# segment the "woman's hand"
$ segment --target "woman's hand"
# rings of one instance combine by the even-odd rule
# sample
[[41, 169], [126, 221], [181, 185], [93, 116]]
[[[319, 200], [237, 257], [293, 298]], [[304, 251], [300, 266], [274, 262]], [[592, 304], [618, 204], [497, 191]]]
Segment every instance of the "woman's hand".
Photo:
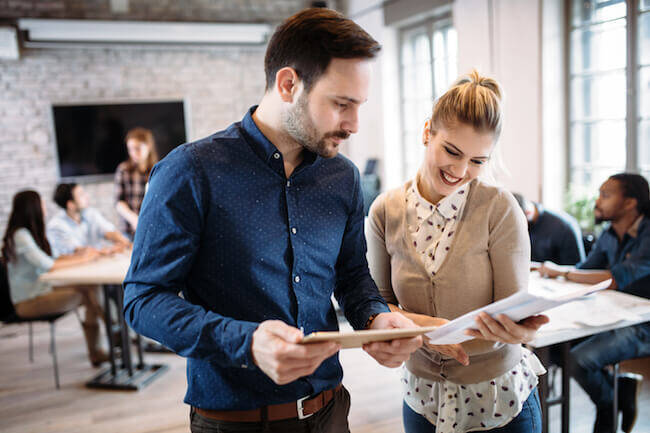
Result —
[[[431, 344], [425, 334], [424, 339], [424, 345], [429, 348], [441, 354], [455, 359], [463, 365], [469, 365], [469, 357], [463, 348], [460, 344], [440, 345]], [[422, 315], [418, 315], [421, 316], [416, 322], [419, 326], [441, 326], [449, 322], [448, 320], [441, 318]]]
[[470, 329], [465, 331], [466, 335], [486, 340], [512, 344], [528, 343], [534, 339], [539, 328], [543, 325], [549, 322], [549, 318], [544, 315], [531, 316], [516, 323], [503, 314], [498, 315], [495, 319], [483, 311], [475, 319], [478, 329]]
[[539, 268], [539, 272], [542, 277], [551, 278], [555, 278], [559, 276], [564, 275], [570, 268], [570, 267], [559, 265], [549, 261], [545, 261]]

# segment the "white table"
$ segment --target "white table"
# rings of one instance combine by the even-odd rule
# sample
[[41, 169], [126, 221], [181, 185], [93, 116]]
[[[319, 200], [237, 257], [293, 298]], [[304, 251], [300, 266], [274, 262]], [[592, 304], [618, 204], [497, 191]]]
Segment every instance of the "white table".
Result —
[[[545, 365], [549, 365], [550, 347], [556, 345], [560, 347], [562, 355], [560, 365], [562, 369], [562, 393], [560, 397], [552, 400], [548, 399], [549, 394], [547, 374], [540, 377], [540, 389], [543, 417], [543, 432], [548, 432], [548, 407], [557, 404], [562, 404], [562, 433], [569, 433], [570, 395], [570, 374], [568, 374], [571, 341], [603, 332], [626, 327], [650, 321], [650, 300], [613, 290], [605, 290], [589, 296], [585, 299], [569, 303], [545, 312], [551, 320], [549, 324], [541, 328], [536, 339], [530, 344]], [[532, 274], [530, 281], [531, 290], [535, 290], [535, 285], [543, 282], [537, 274]], [[608, 317], [623, 319], [612, 323], [604, 323]], [[582, 320], [595, 324], [597, 326], [586, 326]]]
[[[106, 257], [102, 257], [95, 261], [80, 265], [63, 268], [43, 274], [39, 279], [56, 286], [102, 285], [105, 301], [105, 323], [109, 349], [110, 367], [85, 384], [89, 387], [128, 390], [137, 390], [146, 385], [168, 369], [164, 364], [148, 365], [144, 363], [140, 335], [137, 336], [138, 364], [134, 367], [132, 362], [128, 329], [122, 313], [123, 303], [123, 291], [121, 285], [129, 268], [130, 260], [130, 252]], [[121, 335], [122, 362], [118, 368], [113, 340], [111, 309], [109, 307], [110, 298], [114, 300], [118, 310], [117, 316]]]

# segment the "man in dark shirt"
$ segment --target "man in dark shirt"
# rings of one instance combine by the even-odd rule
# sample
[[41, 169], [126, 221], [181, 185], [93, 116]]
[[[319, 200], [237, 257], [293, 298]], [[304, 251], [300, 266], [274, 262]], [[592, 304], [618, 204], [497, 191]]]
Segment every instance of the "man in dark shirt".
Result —
[[545, 209], [541, 204], [529, 200], [519, 193], [513, 193], [517, 201], [524, 212], [528, 221], [528, 227], [531, 246], [531, 261], [538, 262], [550, 261], [562, 265], [574, 265], [586, 258], [580, 228], [575, 218], [563, 212], [555, 212]]
[[[650, 298], [650, 194], [647, 179], [637, 174], [621, 173], [610, 177], [600, 188], [600, 194], [595, 206], [596, 224], [607, 221], [611, 223], [600, 236], [587, 258], [574, 268], [558, 266], [552, 263], [544, 263], [540, 270], [542, 274], [551, 277], [563, 276], [570, 281], [594, 284], [612, 278], [611, 288]], [[597, 413], [594, 432], [614, 432], [617, 428], [612, 422], [613, 375], [603, 367], [623, 360], [650, 355], [650, 323], [646, 323], [597, 334], [576, 345], [571, 349], [572, 361], [572, 374], [597, 406]], [[631, 431], [637, 414], [637, 396], [642, 377], [628, 374], [620, 379], [619, 407], [622, 412], [622, 429], [626, 432]]]
[[[291, 17], [276, 30], [269, 43], [265, 59], [266, 91], [259, 106], [252, 107], [240, 122], [199, 141], [178, 147], [154, 167], [139, 219], [131, 265], [125, 281], [125, 315], [130, 325], [138, 332], [162, 343], [187, 359], [188, 390], [184, 401], [190, 405], [191, 429], [195, 432], [239, 431], [305, 431], [348, 432], [349, 395], [341, 385], [342, 373], [336, 342], [300, 345], [303, 334], [339, 329], [331, 297], [333, 293], [354, 329], [411, 327], [415, 325], [399, 313], [390, 313], [369, 273], [365, 255], [363, 207], [359, 170], [346, 158], [337, 154], [339, 145], [358, 128], [358, 108], [367, 98], [371, 60], [381, 47], [363, 29], [333, 10], [308, 9]], [[423, 343], [420, 337], [368, 344], [363, 348], [382, 365], [396, 368]]]

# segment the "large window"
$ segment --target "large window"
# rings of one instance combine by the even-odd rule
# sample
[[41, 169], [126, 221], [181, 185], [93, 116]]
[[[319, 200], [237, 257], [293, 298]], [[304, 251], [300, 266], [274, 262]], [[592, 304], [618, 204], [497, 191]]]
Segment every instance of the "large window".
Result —
[[578, 188], [593, 191], [610, 175], [623, 170], [650, 174], [650, 0], [566, 0], [570, 2], [569, 90], [569, 138], [570, 142], [569, 165], [569, 182]]
[[450, 16], [441, 17], [400, 30], [401, 115], [402, 119], [402, 144], [404, 159], [403, 178], [407, 179], [414, 176], [421, 163], [424, 149], [421, 139], [424, 123], [431, 114], [434, 99], [442, 94], [457, 76], [457, 46], [456, 33], [452, 26]]

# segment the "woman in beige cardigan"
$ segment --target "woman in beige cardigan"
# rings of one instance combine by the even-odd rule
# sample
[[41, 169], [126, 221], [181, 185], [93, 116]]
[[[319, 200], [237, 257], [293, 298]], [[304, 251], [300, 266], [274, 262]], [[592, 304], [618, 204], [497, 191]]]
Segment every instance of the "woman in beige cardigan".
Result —
[[[432, 117], [426, 122], [422, 138], [426, 151], [424, 161], [416, 177], [401, 187], [381, 195], [371, 207], [367, 234], [369, 263], [372, 275], [392, 310], [401, 312], [420, 326], [440, 324], [527, 288], [530, 248], [524, 216], [510, 192], [482, 183], [478, 178], [490, 157], [501, 130], [500, 88], [494, 80], [482, 77], [475, 71], [460, 80], [435, 103]], [[504, 316], [494, 317], [483, 315], [476, 318], [476, 329], [468, 332], [474, 339], [461, 345], [443, 346], [425, 345], [411, 356], [403, 370], [404, 401], [403, 410], [406, 433], [488, 431], [501, 432], [540, 432], [541, 428], [539, 400], [536, 388], [538, 375], [546, 371], [534, 355], [520, 345], [533, 339], [537, 329], [549, 320], [544, 316], [533, 316], [516, 324]]]

